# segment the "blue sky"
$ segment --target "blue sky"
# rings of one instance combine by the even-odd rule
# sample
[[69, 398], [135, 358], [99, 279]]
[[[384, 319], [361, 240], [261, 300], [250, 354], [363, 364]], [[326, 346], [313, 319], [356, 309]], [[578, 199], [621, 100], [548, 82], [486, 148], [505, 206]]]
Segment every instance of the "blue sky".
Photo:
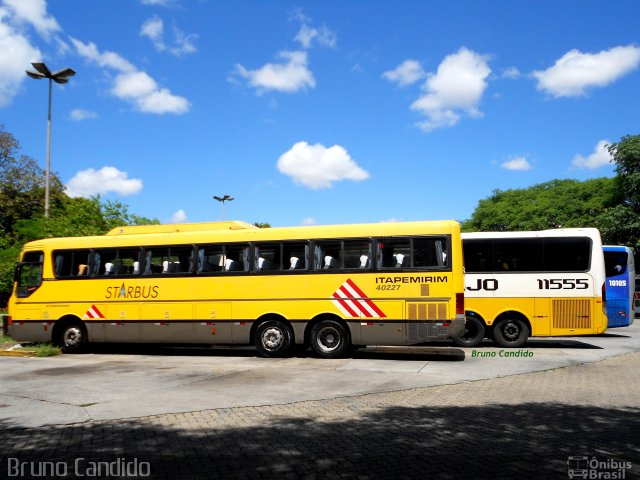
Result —
[[[274, 226], [469, 218], [477, 204], [495, 189], [521, 188], [556, 178], [587, 179], [615, 174], [604, 145], [640, 131], [640, 3], [633, 1], [385, 1], [43, 0], [0, 0], [0, 123], [21, 142], [22, 152], [46, 164], [47, 83], [26, 77], [31, 61], [44, 61], [53, 71], [69, 66], [78, 72], [65, 87], [54, 85], [51, 163], [71, 195], [96, 195], [128, 204], [132, 212], [168, 223], [232, 219], [267, 222]], [[212, 196], [226, 194], [236, 197], [223, 208]]]

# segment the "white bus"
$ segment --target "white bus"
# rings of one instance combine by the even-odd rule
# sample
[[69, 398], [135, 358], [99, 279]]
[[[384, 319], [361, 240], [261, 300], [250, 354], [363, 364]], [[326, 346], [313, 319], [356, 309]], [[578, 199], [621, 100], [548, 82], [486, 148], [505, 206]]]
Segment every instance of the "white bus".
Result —
[[593, 228], [581, 228], [523, 232], [482, 232], [462, 234], [465, 264], [466, 334], [458, 339], [457, 343], [464, 346], [477, 346], [487, 336], [503, 347], [519, 347], [525, 344], [529, 336], [567, 336], [597, 334], [604, 332], [607, 327], [605, 304], [605, 265], [600, 232]]

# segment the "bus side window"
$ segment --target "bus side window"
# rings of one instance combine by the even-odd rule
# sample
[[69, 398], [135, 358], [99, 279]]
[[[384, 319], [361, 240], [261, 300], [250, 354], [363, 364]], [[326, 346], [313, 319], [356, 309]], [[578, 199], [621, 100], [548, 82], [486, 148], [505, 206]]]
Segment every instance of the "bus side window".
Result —
[[325, 241], [316, 241], [315, 250], [314, 254], [315, 262], [314, 268], [317, 270], [332, 270], [341, 268], [342, 264], [342, 254], [341, 241], [329, 240]]

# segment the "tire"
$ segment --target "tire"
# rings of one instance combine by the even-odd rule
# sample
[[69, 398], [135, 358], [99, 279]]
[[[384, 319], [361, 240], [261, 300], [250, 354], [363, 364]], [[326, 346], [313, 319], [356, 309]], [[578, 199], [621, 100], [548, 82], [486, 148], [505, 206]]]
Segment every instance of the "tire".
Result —
[[464, 347], [474, 347], [480, 345], [485, 337], [485, 326], [483, 322], [474, 316], [466, 316], [465, 327], [466, 329], [464, 334], [458, 338], [454, 338], [454, 342], [458, 345]]
[[311, 347], [315, 353], [324, 358], [338, 358], [345, 354], [349, 349], [350, 345], [350, 336], [348, 330], [339, 322], [332, 320], [323, 320], [314, 326], [311, 332]]
[[84, 351], [88, 343], [88, 337], [86, 327], [82, 322], [77, 321], [70, 323], [64, 324], [59, 334], [57, 342], [64, 353], [78, 353]]
[[493, 334], [494, 339], [501, 347], [514, 348], [520, 347], [525, 344], [530, 334], [529, 328], [523, 320], [515, 319], [506, 319], [501, 321], [494, 327]]
[[291, 351], [292, 341], [292, 334], [288, 326], [283, 321], [277, 320], [270, 320], [262, 323], [257, 327], [254, 337], [254, 344], [260, 356], [271, 358], [274, 357], [281, 357], [285, 356]]

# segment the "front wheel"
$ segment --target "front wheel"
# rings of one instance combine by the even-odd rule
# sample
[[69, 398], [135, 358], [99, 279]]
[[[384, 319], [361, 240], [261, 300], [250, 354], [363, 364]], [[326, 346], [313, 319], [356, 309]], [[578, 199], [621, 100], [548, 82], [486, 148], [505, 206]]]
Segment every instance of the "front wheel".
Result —
[[454, 338], [454, 342], [458, 345], [464, 347], [474, 347], [481, 344], [485, 336], [485, 326], [483, 322], [477, 318], [472, 316], [467, 316], [465, 323], [465, 333], [461, 336], [457, 338]]
[[341, 323], [333, 320], [323, 320], [314, 326], [311, 332], [311, 346], [315, 353], [324, 358], [339, 358], [349, 349], [350, 343], [350, 339], [348, 331]]
[[83, 351], [88, 342], [88, 337], [86, 328], [82, 322], [73, 322], [63, 326], [58, 337], [57, 342], [64, 353], [77, 353]]
[[494, 328], [493, 335], [496, 342], [502, 347], [515, 348], [520, 347], [525, 344], [530, 334], [528, 326], [522, 320], [516, 319], [506, 319], [499, 322]]
[[288, 326], [283, 322], [279, 320], [272, 320], [261, 323], [257, 328], [254, 337], [254, 344], [260, 355], [264, 357], [281, 357], [287, 355], [291, 349], [292, 339], [292, 335]]

